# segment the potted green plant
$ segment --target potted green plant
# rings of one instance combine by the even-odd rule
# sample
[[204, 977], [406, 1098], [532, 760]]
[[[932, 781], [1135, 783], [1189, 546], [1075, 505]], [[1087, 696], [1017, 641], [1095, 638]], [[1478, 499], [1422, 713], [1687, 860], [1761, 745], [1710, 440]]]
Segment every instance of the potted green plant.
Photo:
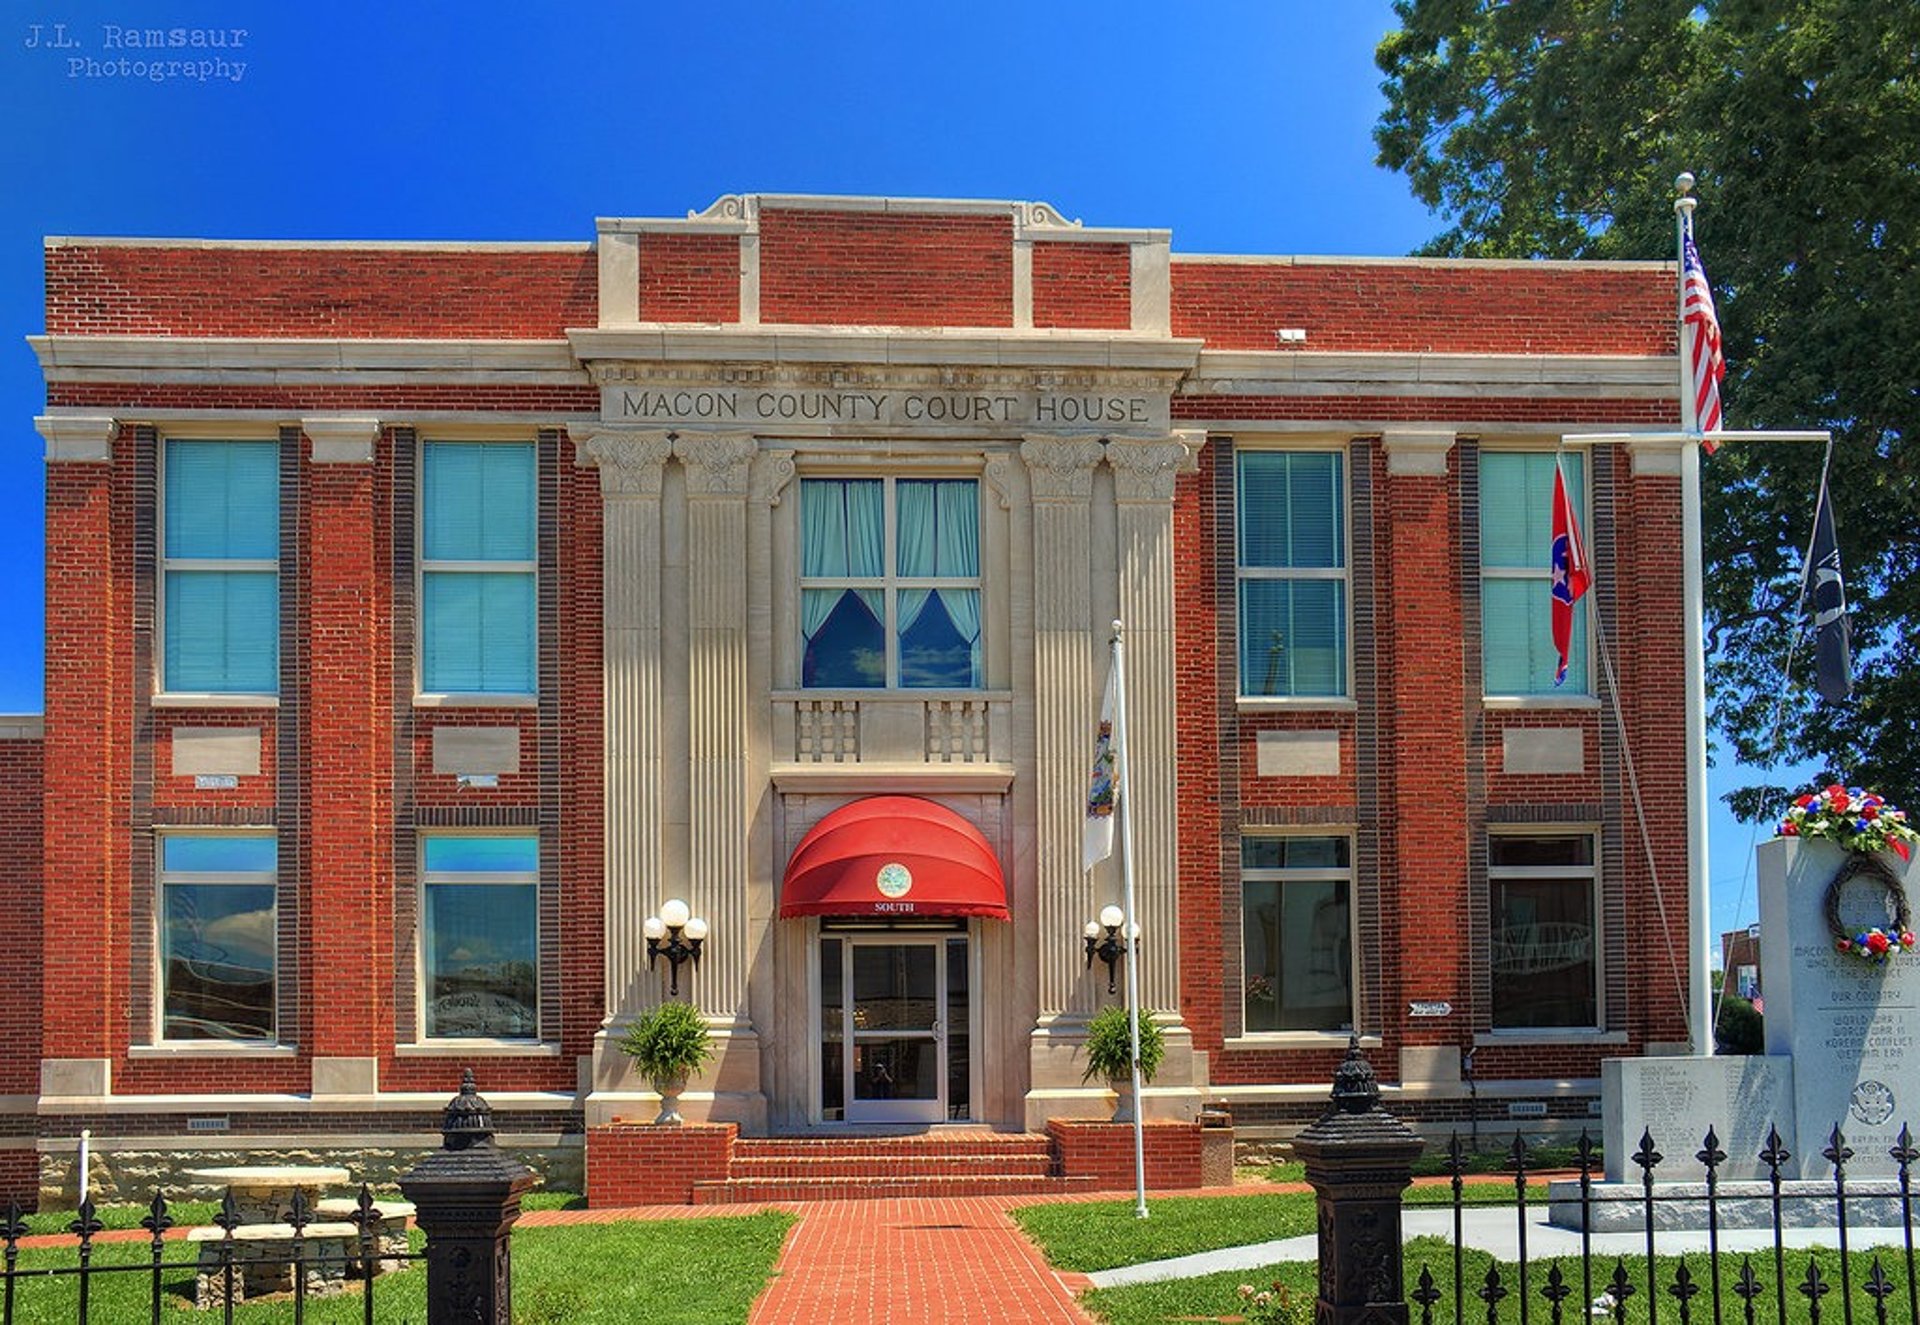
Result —
[[688, 1002], [669, 1001], [651, 1010], [629, 1024], [621, 1047], [662, 1098], [661, 1110], [653, 1125], [678, 1125], [684, 1122], [677, 1105], [689, 1077], [712, 1058], [711, 1033], [705, 1017]]
[[[1085, 1050], [1087, 1066], [1082, 1078], [1089, 1081], [1097, 1077], [1107, 1080], [1117, 1097], [1114, 1122], [1131, 1122], [1133, 1117], [1132, 1070], [1133, 1062], [1131, 1030], [1126, 1008], [1110, 1005], [1094, 1016], [1088, 1024]], [[1164, 1038], [1150, 1011], [1143, 1009], [1139, 1017], [1139, 1065], [1142, 1084], [1151, 1082], [1166, 1053]]]

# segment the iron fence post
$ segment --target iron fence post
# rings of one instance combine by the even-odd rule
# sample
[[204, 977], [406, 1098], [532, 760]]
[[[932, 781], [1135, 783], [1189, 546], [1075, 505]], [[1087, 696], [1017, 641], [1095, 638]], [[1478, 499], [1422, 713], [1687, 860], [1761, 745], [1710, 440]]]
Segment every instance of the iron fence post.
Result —
[[416, 1206], [415, 1218], [426, 1239], [428, 1325], [510, 1325], [510, 1229], [519, 1216], [520, 1195], [536, 1181], [529, 1169], [499, 1151], [494, 1141], [490, 1109], [476, 1090], [472, 1070], [466, 1069], [459, 1094], [445, 1107], [442, 1148], [417, 1163], [400, 1181], [404, 1196]]
[[1401, 1199], [1411, 1180], [1410, 1165], [1425, 1143], [1396, 1118], [1381, 1109], [1378, 1082], [1355, 1037], [1334, 1077], [1331, 1104], [1321, 1118], [1294, 1139], [1294, 1149], [1304, 1161], [1307, 1180], [1315, 1191], [1318, 1211], [1318, 1292], [1315, 1325], [1402, 1325], [1410, 1319], [1403, 1278]]

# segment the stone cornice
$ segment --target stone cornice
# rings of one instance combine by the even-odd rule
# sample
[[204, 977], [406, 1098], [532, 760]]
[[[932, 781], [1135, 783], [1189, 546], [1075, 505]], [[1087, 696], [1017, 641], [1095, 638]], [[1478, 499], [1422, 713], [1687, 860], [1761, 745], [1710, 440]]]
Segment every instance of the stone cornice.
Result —
[[259, 381], [371, 385], [412, 382], [429, 373], [437, 381], [461, 384], [586, 385], [586, 375], [562, 340], [468, 340], [36, 335], [27, 338], [47, 381], [138, 381], [179, 384]]
[[310, 416], [301, 419], [301, 430], [311, 441], [311, 460], [316, 463], [369, 463], [373, 460], [374, 444], [380, 430], [380, 419], [369, 416]]
[[578, 444], [575, 463], [598, 468], [603, 497], [624, 496], [658, 496], [661, 492], [665, 463], [674, 453], [672, 434], [662, 430], [621, 430], [572, 427], [568, 430]]
[[923, 331], [903, 328], [699, 327], [638, 324], [626, 327], [569, 329], [567, 337], [575, 355], [589, 366], [597, 383], [618, 382], [618, 363], [705, 365], [718, 373], [742, 367], [858, 365], [876, 369], [920, 367], [987, 370], [998, 368], [1072, 372], [1129, 371], [1168, 374], [1167, 384], [1193, 369], [1200, 356], [1200, 340], [1136, 334], [976, 329]]
[[1027, 467], [1034, 503], [1088, 502], [1091, 496], [1093, 471], [1106, 454], [1105, 446], [1095, 438], [1049, 435], [1030, 435], [1021, 445], [1020, 454]]
[[112, 458], [112, 444], [118, 432], [118, 420], [108, 416], [44, 415], [34, 418], [35, 428], [46, 441], [45, 458], [47, 462], [109, 462]]
[[674, 435], [673, 452], [685, 467], [689, 497], [743, 497], [747, 494], [750, 468], [759, 448], [752, 434], [680, 432]]
[[1673, 393], [1673, 357], [1600, 355], [1375, 353], [1300, 351], [1205, 351], [1180, 392], [1186, 396], [1237, 395], [1315, 395], [1347, 393], [1458, 396], [1489, 388], [1510, 396], [1656, 399]]

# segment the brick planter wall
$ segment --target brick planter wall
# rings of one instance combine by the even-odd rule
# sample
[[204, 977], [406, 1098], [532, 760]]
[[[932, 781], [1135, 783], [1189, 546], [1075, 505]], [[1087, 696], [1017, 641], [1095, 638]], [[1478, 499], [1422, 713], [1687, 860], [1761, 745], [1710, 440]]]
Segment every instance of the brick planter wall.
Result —
[[672, 1127], [617, 1123], [611, 1126], [588, 1128], [586, 1146], [586, 1193], [590, 1208], [661, 1204], [691, 1204], [694, 1183], [727, 1179], [738, 1128], [736, 1124], [690, 1124]]
[[[1047, 1123], [1062, 1177], [1094, 1179], [1101, 1190], [1127, 1190], [1134, 1186], [1134, 1153], [1132, 1125], [1107, 1122], [1055, 1119]], [[1146, 1122], [1143, 1143], [1147, 1187], [1157, 1190], [1198, 1189], [1203, 1185], [1201, 1128], [1198, 1123]]]

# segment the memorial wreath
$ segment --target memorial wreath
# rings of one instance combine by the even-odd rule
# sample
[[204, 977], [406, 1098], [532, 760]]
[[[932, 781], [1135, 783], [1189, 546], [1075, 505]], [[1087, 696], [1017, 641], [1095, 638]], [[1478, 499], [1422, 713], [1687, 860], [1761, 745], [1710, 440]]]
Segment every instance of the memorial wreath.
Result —
[[[1909, 904], [1900, 879], [1876, 854], [1890, 850], [1906, 862], [1920, 836], [1908, 823], [1906, 813], [1876, 794], [1836, 784], [1795, 798], [1778, 830], [1782, 836], [1830, 840], [1852, 854], [1827, 888], [1824, 911], [1837, 950], [1875, 964], [1884, 964], [1892, 955], [1916, 949]], [[1850, 883], [1863, 877], [1881, 886], [1888, 924], [1857, 929], [1844, 921], [1840, 913], [1842, 890]]]

